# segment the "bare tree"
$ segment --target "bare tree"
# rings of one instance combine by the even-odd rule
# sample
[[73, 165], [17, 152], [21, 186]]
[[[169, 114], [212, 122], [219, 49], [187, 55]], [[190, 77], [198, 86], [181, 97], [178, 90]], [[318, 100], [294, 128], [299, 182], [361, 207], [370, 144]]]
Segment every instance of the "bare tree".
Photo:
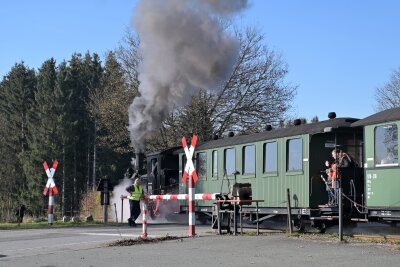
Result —
[[375, 94], [377, 102], [377, 110], [381, 111], [384, 110], [396, 107], [400, 107], [400, 66], [398, 69], [393, 71], [390, 81], [382, 87], [376, 88]]
[[287, 66], [281, 59], [280, 55], [268, 49], [263, 43], [264, 37], [258, 30], [253, 27], [249, 27], [243, 30], [236, 30], [236, 35], [239, 40], [241, 45], [238, 59], [231, 75], [228, 80], [224, 83], [220, 91], [211, 98], [209, 115], [210, 114], [215, 134], [222, 135], [228, 131], [245, 132], [256, 132], [264, 129], [267, 124], [277, 125], [280, 121], [285, 119], [291, 107], [291, 102], [295, 96], [297, 87], [289, 85], [284, 83], [284, 79], [288, 72]]
[[138, 74], [139, 64], [143, 59], [139, 53], [138, 49], [140, 42], [139, 37], [133, 32], [127, 29], [125, 34], [118, 47], [115, 52], [117, 59], [120, 64], [127, 82], [130, 88], [134, 90], [137, 93], [139, 86]]

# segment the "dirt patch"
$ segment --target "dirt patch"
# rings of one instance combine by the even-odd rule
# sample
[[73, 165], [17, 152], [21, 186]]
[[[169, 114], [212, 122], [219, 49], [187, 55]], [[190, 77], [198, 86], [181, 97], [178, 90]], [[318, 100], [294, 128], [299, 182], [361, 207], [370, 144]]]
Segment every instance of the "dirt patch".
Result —
[[108, 247], [119, 246], [129, 246], [145, 244], [152, 243], [156, 243], [165, 241], [178, 240], [183, 241], [183, 239], [182, 237], [172, 236], [163, 236], [165, 237], [151, 238], [142, 238], [140, 237], [136, 239], [126, 239], [114, 241], [110, 243], [107, 244]]

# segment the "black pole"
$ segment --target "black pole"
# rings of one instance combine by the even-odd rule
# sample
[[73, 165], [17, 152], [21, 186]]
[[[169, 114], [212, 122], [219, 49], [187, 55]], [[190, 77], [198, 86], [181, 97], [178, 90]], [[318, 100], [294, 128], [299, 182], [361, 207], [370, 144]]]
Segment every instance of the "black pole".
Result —
[[256, 213], [257, 227], [257, 235], [259, 235], [259, 214], [258, 201], [256, 201]]
[[115, 213], [116, 222], [118, 225], [118, 221], [117, 210], [116, 203], [114, 203], [114, 207]]
[[343, 212], [342, 193], [342, 185], [341, 181], [338, 181], [339, 164], [338, 159], [339, 154], [338, 156], [337, 134], [335, 132], [335, 155], [336, 153], [335, 162], [336, 167], [335, 176], [335, 180], [336, 186], [338, 183], [339, 188], [337, 197], [340, 199], [338, 199], [339, 213], [339, 234], [338, 232], [339, 237], [339, 241], [343, 241]]
[[342, 188], [340, 184], [339, 191], [339, 224], [339, 241], [343, 241], [343, 209], [342, 192]]
[[95, 191], [96, 183], [96, 138], [97, 140], [96, 133], [96, 118], [94, 121], [94, 128], [93, 145], [93, 162], [92, 183], [92, 190]]
[[125, 222], [123, 220], [123, 205], [124, 199], [121, 194], [121, 223]]
[[289, 234], [292, 234], [293, 228], [292, 229], [291, 216], [291, 210], [290, 195], [290, 191], [288, 187], [287, 189], [287, 214], [288, 224]]
[[106, 178], [104, 181], [104, 187], [103, 192], [104, 196], [103, 201], [104, 199], [104, 224], [107, 224], [108, 220], [108, 200], [109, 202], [108, 195], [108, 181]]
[[[236, 169], [234, 173], [234, 183], [232, 191], [233, 199], [236, 200], [240, 200], [239, 197], [238, 191], [239, 191], [237, 183], [237, 174], [239, 174], [239, 173]], [[234, 209], [234, 235], [237, 235], [237, 205], [240, 203], [235, 201], [234, 203], [233, 201]]]

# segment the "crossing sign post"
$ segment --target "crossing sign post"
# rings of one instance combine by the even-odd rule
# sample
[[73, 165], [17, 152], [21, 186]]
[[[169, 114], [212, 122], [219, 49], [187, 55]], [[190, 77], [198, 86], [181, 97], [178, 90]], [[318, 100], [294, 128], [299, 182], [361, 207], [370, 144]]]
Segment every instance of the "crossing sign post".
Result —
[[55, 172], [58, 165], [58, 161], [56, 160], [55, 160], [51, 169], [50, 170], [48, 166], [46, 161], [43, 164], [48, 179], [45, 187], [43, 193], [46, 197], [47, 194], [49, 196], [48, 209], [48, 224], [53, 224], [54, 220], [53, 208], [54, 204], [54, 195], [58, 194], [58, 190], [55, 184], [53, 177]]
[[190, 149], [188, 148], [185, 136], [182, 139], [182, 143], [185, 153], [187, 161], [185, 167], [184, 172], [182, 176], [182, 182], [186, 184], [187, 177], [189, 178], [188, 189], [188, 195], [189, 201], [188, 205], [189, 215], [189, 228], [188, 232], [189, 236], [195, 236], [195, 190], [194, 183], [197, 183], [198, 177], [192, 160], [197, 141], [197, 136], [193, 134], [191, 141]]

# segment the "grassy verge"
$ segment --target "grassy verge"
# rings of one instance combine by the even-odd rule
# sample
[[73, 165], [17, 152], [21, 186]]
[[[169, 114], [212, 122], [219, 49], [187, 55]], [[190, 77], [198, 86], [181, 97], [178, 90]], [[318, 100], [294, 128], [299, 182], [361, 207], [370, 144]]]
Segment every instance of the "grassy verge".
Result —
[[16, 223], [0, 223], [0, 230], [6, 230], [27, 229], [42, 229], [55, 228], [76, 227], [81, 227], [102, 226], [109, 226], [118, 225], [114, 223], [103, 224], [105, 223], [103, 222], [67, 222], [57, 221], [51, 225], [48, 224], [47, 221], [42, 221], [38, 222], [25, 222], [20, 224]]
[[[384, 236], [375, 235], [362, 237], [345, 235], [347, 236], [343, 236], [343, 243], [373, 243], [380, 244], [393, 245], [396, 249], [400, 250], [400, 240], [396, 239], [391, 239]], [[324, 238], [328, 240], [337, 241], [338, 241], [338, 234], [334, 233], [293, 233], [292, 235], [288, 234], [288, 236], [298, 238], [309, 239], [320, 238]]]

